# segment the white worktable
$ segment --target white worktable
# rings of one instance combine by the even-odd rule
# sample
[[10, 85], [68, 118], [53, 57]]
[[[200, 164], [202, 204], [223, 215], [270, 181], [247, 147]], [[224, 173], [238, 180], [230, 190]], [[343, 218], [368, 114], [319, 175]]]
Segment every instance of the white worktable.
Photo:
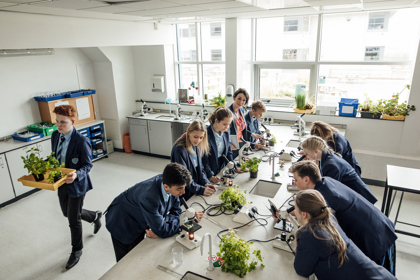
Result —
[[[207, 270], [208, 263], [206, 260], [208, 256], [208, 237], [205, 241], [204, 257], [200, 255], [200, 249], [196, 248], [191, 251], [184, 247], [183, 264], [177, 267], [172, 264], [172, 248], [181, 246], [173, 237], [163, 239], [145, 239], [105, 274], [100, 279], [104, 280], [109, 279], [176, 279], [156, 268], [158, 264], [182, 274], [189, 271], [214, 279], [238, 279], [237, 274], [221, 272], [221, 268], [216, 268], [212, 271]], [[296, 274], [293, 265], [294, 254], [273, 248], [272, 242], [265, 243], [253, 242], [261, 250], [265, 267], [257, 266], [256, 270], [247, 273], [244, 279], [259, 279], [282, 278], [290, 280], [297, 279], [305, 279]], [[251, 179], [249, 173], [239, 174], [234, 180], [234, 184], [239, 185], [241, 190], [247, 190], [246, 200], [258, 208], [259, 214], [271, 214], [265, 206], [267, 202], [267, 197], [248, 194], [260, 179], [271, 181], [272, 167], [268, 162], [261, 162], [257, 179]], [[271, 239], [282, 232], [273, 228], [274, 220], [269, 216], [267, 226], [262, 226], [255, 222], [251, 226], [247, 226], [238, 230], [238, 235], [245, 240], [253, 239], [266, 240]], [[272, 200], [278, 207], [293, 194], [287, 191], [287, 183], [293, 179], [288, 176], [289, 161], [282, 169], [277, 163], [279, 159], [276, 159], [275, 173], [279, 172], [281, 176], [274, 180], [283, 184]], [[277, 144], [272, 151], [280, 152], [290, 139], [297, 139], [289, 125], [285, 126], [279, 125], [268, 127], [277, 140]], [[199, 224], [203, 227], [195, 233], [201, 237], [208, 233], [212, 234], [212, 251], [214, 256], [219, 250], [219, 239], [217, 235], [221, 228], [208, 220], [203, 219]], [[210, 218], [227, 227], [236, 227], [241, 225], [232, 221], [233, 215], [222, 215]], [[209, 204], [220, 204], [218, 197], [223, 191], [218, 189], [211, 197], [204, 197]], [[197, 202], [207, 207], [202, 198], [195, 196], [186, 201], [189, 206], [193, 202]], [[262, 157], [265, 153], [261, 150], [250, 156]], [[193, 205], [196, 211], [203, 210], [197, 205]]]

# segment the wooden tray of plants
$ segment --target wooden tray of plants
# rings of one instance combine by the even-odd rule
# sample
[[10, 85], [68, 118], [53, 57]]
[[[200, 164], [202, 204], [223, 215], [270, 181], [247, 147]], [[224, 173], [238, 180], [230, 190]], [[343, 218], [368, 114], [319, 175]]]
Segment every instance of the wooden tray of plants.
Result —
[[62, 178], [55, 182], [51, 182], [49, 178], [49, 173], [52, 171], [48, 170], [47, 172], [44, 176], [45, 179], [41, 181], [36, 181], [33, 175], [31, 174], [20, 177], [18, 180], [20, 182], [25, 186], [36, 188], [49, 190], [54, 191], [56, 190], [65, 183], [66, 177], [65, 175], [76, 172], [76, 170], [74, 169], [65, 168], [59, 167], [61, 168], [57, 168], [62, 172], [64, 176]]
[[297, 113], [303, 114], [304, 113], [308, 114], [312, 114], [315, 108], [314, 106], [313, 108], [304, 110], [301, 110], [297, 108], [294, 108], [294, 112]]

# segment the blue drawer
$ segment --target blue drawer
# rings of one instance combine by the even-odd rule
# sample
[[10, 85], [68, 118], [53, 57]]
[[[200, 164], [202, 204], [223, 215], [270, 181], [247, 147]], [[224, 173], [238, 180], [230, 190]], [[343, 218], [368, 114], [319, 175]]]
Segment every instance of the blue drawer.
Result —
[[23, 135], [29, 131], [25, 131], [20, 133], [14, 134], [13, 133], [12, 138], [16, 140], [27, 142], [33, 141], [34, 140], [39, 139], [44, 137], [43, 133], [41, 133], [28, 137], [24, 137]]
[[103, 133], [103, 131], [101, 130], [97, 130], [99, 131], [95, 131], [91, 132], [91, 137], [97, 137], [102, 135]]
[[88, 132], [84, 132], [86, 133], [81, 133], [81, 135], [86, 137], [89, 138], [91, 137], [91, 134]]
[[85, 128], [81, 130], [78, 130], [78, 132], [82, 134], [87, 133], [88, 133], [90, 129], [89, 128]]
[[102, 129], [103, 125], [104, 124], [97, 124], [99, 125], [95, 125], [91, 127], [90, 126], [90, 131], [93, 131], [98, 129]]
[[92, 138], [91, 141], [92, 145], [96, 145], [104, 142], [104, 138]]
[[92, 158], [95, 159], [104, 155], [105, 155], [105, 152], [102, 152], [102, 153], [94, 155], [92, 155]]

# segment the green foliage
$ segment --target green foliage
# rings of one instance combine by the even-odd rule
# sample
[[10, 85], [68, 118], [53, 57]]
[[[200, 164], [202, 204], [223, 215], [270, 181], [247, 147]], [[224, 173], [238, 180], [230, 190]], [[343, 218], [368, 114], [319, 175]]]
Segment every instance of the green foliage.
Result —
[[212, 103], [216, 105], [216, 109], [218, 107], [224, 107], [226, 101], [226, 97], [222, 97], [221, 93], [219, 91], [218, 96], [217, 96], [212, 99], [211, 100]]
[[[252, 157], [254, 158], [248, 160], [248, 161], [243, 162], [241, 166], [241, 170], [242, 168], [243, 170], [247, 168], [252, 172], [257, 172], [259, 168], [259, 165], [261, 161], [262, 160], [256, 157]], [[276, 139], [273, 136], [274, 140]]]
[[273, 144], [277, 144], [276, 137], [275, 136], [271, 136], [273, 137], [269, 140], [273, 142], [275, 143]]
[[65, 165], [64, 163], [60, 163], [53, 155], [54, 153], [53, 151], [49, 157], [48, 155], [47, 165], [47, 169], [52, 171], [49, 174], [48, 178], [51, 183], [54, 183], [54, 179], [58, 176], [58, 180], [66, 176], [65, 175], [59, 168], [63, 168]]
[[237, 209], [231, 204], [238, 204], [245, 205], [247, 201], [246, 200], [245, 195], [246, 191], [243, 191], [239, 190], [239, 187], [232, 187], [234, 186], [226, 188], [219, 197], [220, 200], [222, 200], [222, 203], [220, 207], [224, 207], [225, 209], [230, 210]]
[[306, 99], [306, 95], [304, 94], [296, 94], [295, 97], [296, 104], [296, 108], [298, 108], [300, 110], [305, 110]]
[[37, 176], [41, 175], [46, 174], [48, 163], [42, 159], [39, 155], [39, 149], [35, 148], [32, 148], [26, 151], [26, 155], [25, 157], [21, 156], [22, 159], [24, 163], [24, 168], [28, 169], [28, 173], [32, 173], [32, 174]]
[[387, 100], [381, 100], [379, 101], [382, 106], [383, 106], [382, 111], [383, 114], [386, 114], [390, 116], [407, 116], [410, 111], [415, 111], [416, 109], [417, 108], [413, 105], [408, 105], [406, 100], [403, 103], [399, 104], [399, 99], [400, 95], [406, 88], [410, 90], [410, 85], [407, 84], [400, 93], [395, 93], [393, 94], [391, 99]]
[[219, 246], [220, 252], [217, 252], [217, 256], [223, 260], [222, 272], [231, 272], [236, 274], [242, 279], [247, 273], [255, 269], [259, 261], [264, 268], [263, 259], [261, 255], [261, 251], [255, 247], [252, 242], [248, 243], [243, 239], [238, 237], [232, 230], [225, 235], [221, 239]]
[[375, 114], [375, 115], [378, 114], [382, 113], [384, 104], [384, 101], [382, 100], [377, 101], [379, 102], [373, 102], [368, 95], [368, 94], [365, 93], [364, 95], [365, 97], [365, 101], [358, 106], [360, 107], [357, 109], [361, 112], [367, 112]]

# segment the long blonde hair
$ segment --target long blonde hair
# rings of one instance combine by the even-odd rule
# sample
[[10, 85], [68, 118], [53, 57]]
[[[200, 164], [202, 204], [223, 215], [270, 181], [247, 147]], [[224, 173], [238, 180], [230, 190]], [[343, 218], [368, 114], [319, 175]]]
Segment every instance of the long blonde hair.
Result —
[[202, 157], [209, 154], [209, 146], [207, 136], [207, 130], [205, 125], [202, 121], [198, 120], [194, 120], [189, 126], [188, 125], [187, 132], [182, 135], [176, 140], [175, 145], [179, 146], [183, 146], [190, 153], [194, 153], [193, 146], [189, 138], [189, 134], [193, 132], [194, 131], [199, 131], [204, 132], [204, 136], [202, 141], [198, 144], [200, 155], [198, 156]]
[[[294, 199], [299, 211], [308, 213], [310, 216], [308, 223], [305, 227], [313, 234], [316, 239], [330, 241], [330, 249], [333, 245], [338, 255], [339, 267], [341, 267], [345, 260], [347, 247], [345, 242], [341, 236], [337, 229], [331, 221], [330, 217], [335, 218], [328, 207], [324, 198], [319, 191], [310, 189], [310, 190], [299, 191]], [[317, 235], [318, 231], [328, 231], [330, 238]], [[299, 235], [299, 229], [297, 233]]]
[[302, 148], [305, 149], [312, 151], [319, 150], [323, 152], [324, 151], [328, 151], [341, 157], [342, 156], [338, 153], [337, 153], [329, 147], [325, 140], [324, 141], [321, 137], [315, 136], [311, 136], [303, 141], [301, 145]]
[[334, 144], [334, 148], [335, 146], [334, 136], [333, 138], [334, 133], [339, 133], [339, 131], [337, 128], [333, 127], [327, 123], [320, 121], [314, 121], [312, 125], [310, 133], [314, 136], [318, 136], [325, 140], [326, 141], [332, 141]]

